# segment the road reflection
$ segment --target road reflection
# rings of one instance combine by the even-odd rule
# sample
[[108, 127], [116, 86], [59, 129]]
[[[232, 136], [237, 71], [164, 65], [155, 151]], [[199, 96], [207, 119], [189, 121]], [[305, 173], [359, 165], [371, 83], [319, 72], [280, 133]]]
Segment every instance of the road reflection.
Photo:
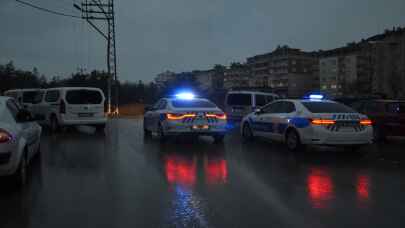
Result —
[[370, 193], [369, 187], [370, 189], [370, 180], [369, 176], [365, 175], [359, 175], [357, 178], [356, 188], [357, 194], [357, 198], [361, 208], [362, 207], [368, 206], [367, 205], [369, 201]]
[[311, 168], [307, 178], [308, 197], [311, 203], [314, 208], [326, 208], [329, 202], [335, 198], [334, 192], [334, 188], [332, 180], [329, 174], [326, 170], [319, 168]]

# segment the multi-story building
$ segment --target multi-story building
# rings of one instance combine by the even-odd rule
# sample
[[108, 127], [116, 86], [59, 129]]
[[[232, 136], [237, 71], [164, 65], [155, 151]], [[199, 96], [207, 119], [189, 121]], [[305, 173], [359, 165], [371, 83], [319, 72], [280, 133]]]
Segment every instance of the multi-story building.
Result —
[[376, 94], [381, 94], [393, 98], [405, 98], [405, 28], [395, 28], [392, 30], [387, 30], [385, 33], [374, 36], [365, 41], [369, 44], [368, 49], [371, 54], [372, 70], [372, 92]]
[[197, 70], [192, 72], [195, 80], [198, 82], [200, 89], [204, 90], [208, 90], [213, 88], [214, 87], [215, 79], [215, 71], [211, 69], [212, 70]]
[[249, 68], [246, 64], [234, 63], [229, 67], [229, 68], [225, 70], [224, 75], [224, 88], [230, 90], [228, 89], [241, 88], [245, 88], [249, 87], [250, 72]]
[[166, 71], [159, 74], [155, 77], [155, 82], [157, 86], [162, 87], [166, 86], [169, 82], [174, 81], [176, 78], [176, 73], [170, 71]]
[[252, 73], [252, 79], [256, 85], [261, 84], [265, 87], [270, 87], [274, 92], [284, 96], [295, 97], [299, 97], [311, 91], [319, 88], [318, 71], [318, 56], [316, 52], [305, 52], [298, 49], [294, 49], [287, 46], [279, 47], [270, 53], [255, 56], [247, 59], [248, 65], [250, 66]]

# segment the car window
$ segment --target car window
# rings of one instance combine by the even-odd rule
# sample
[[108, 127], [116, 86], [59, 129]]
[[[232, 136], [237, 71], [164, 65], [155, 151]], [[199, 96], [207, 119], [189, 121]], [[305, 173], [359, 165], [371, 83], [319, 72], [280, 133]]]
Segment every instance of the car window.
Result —
[[100, 104], [104, 101], [103, 100], [102, 94], [98, 91], [92, 90], [68, 90], [66, 94], [66, 99], [67, 103], [72, 104]]
[[368, 113], [374, 113], [379, 111], [378, 108], [378, 103], [376, 102], [367, 102], [364, 106], [363, 110]]
[[59, 99], [60, 95], [59, 91], [55, 90], [51, 90], [53, 91], [47, 91], [45, 98], [45, 101], [48, 102], [57, 102]]
[[209, 101], [205, 100], [174, 100], [171, 102], [173, 107], [178, 108], [215, 108], [216, 106], [215, 104]]
[[158, 109], [160, 110], [165, 109], [167, 105], [167, 101], [166, 100], [162, 100], [159, 105]]
[[34, 98], [33, 99], [32, 104], [37, 104], [41, 102], [43, 98], [44, 94], [44, 92], [42, 91], [38, 91]]
[[261, 107], [267, 104], [266, 99], [267, 98], [263, 95], [255, 95], [256, 102], [256, 106]]
[[283, 113], [291, 113], [296, 111], [295, 104], [292, 102], [281, 102], [283, 103], [282, 110]]
[[34, 103], [34, 99], [35, 99], [38, 93], [40, 93], [40, 91], [25, 91], [27, 92], [23, 92], [23, 96], [22, 96], [23, 98], [22, 99], [23, 103], [33, 104]]
[[363, 112], [363, 108], [364, 104], [363, 102], [355, 102], [350, 105], [350, 106], [354, 109], [359, 112]]
[[390, 103], [386, 104], [386, 109], [388, 113], [400, 114], [404, 114], [405, 112], [405, 102], [396, 102], [394, 103]]
[[18, 113], [20, 109], [18, 105], [12, 100], [8, 100], [7, 103], [7, 107], [10, 112], [16, 121]]
[[153, 108], [154, 110], [158, 110], [160, 106], [163, 101], [162, 99], [158, 101], [153, 105], [152, 109]]
[[229, 94], [227, 98], [227, 104], [230, 105], [251, 106], [252, 104], [252, 95], [250, 94]]
[[264, 113], [282, 113], [283, 107], [283, 103], [281, 102], [274, 102], [276, 103], [272, 103], [264, 107], [262, 110]]
[[345, 105], [339, 103], [327, 102], [302, 102], [302, 103], [310, 112], [315, 113], [356, 113], [356, 111], [349, 107]]
[[274, 101], [274, 99], [275, 101], [274, 96], [266, 96], [266, 103], [270, 103]]

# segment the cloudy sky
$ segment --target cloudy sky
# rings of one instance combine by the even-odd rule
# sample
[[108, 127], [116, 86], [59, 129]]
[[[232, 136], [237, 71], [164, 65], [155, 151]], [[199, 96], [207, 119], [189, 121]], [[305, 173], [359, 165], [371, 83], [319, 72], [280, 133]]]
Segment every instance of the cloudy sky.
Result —
[[[228, 64], [234, 61], [245, 61], [246, 57], [271, 51], [278, 45], [285, 44], [305, 50], [329, 49], [379, 33], [394, 26], [405, 26], [405, 0], [397, 0], [240, 0], [116, 0], [117, 45], [118, 57], [118, 75], [120, 79], [132, 81], [141, 80], [150, 81], [157, 74], [165, 70], [171, 70], [176, 72], [210, 68], [215, 64]], [[92, 69], [106, 69], [105, 59], [106, 45], [103, 39], [82, 20], [52, 15], [19, 4], [13, 0], [0, 0], [0, 64], [13, 60], [16, 66], [25, 69], [32, 69], [35, 65], [43, 73], [50, 77], [56, 75], [66, 76], [79, 68]], [[72, 6], [73, 1], [79, 4], [80, 0], [25, 0], [41, 6], [71, 14], [80, 14]]]

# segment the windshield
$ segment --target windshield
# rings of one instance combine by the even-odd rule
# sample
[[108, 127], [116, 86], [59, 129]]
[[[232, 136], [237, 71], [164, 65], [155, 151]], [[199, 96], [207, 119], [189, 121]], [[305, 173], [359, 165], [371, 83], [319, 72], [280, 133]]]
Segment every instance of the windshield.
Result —
[[[250, 94], [229, 94], [227, 98], [227, 103], [228, 105], [243, 106], [251, 106], [252, 104], [252, 95]], [[266, 102], [262, 102], [264, 103]], [[265, 104], [261, 104], [263, 105]]]
[[69, 90], [66, 94], [66, 99], [67, 103], [72, 104], [101, 104], [103, 100], [103, 98], [100, 92], [99, 91], [87, 90]]
[[217, 107], [216, 105], [209, 101], [203, 100], [174, 100], [172, 101], [171, 102], [173, 107], [178, 108], [213, 108]]
[[302, 103], [310, 112], [315, 113], [357, 113], [356, 111], [349, 107], [345, 105], [339, 103], [325, 102], [302, 102]]

